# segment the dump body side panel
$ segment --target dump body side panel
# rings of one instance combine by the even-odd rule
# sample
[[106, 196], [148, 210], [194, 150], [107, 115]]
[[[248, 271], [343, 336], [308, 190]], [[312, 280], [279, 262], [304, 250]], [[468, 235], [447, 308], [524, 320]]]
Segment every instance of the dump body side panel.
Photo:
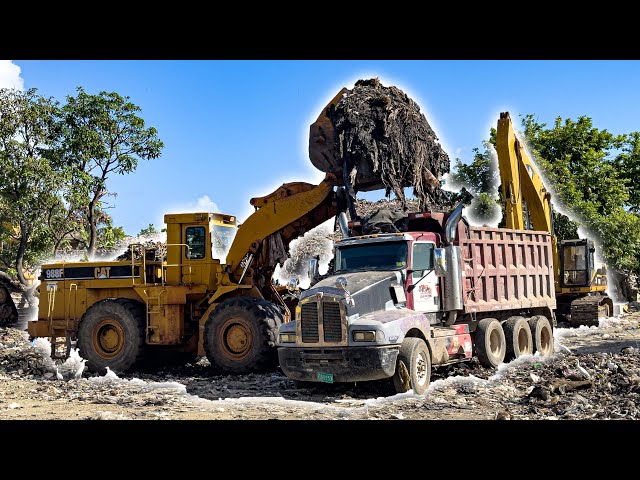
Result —
[[470, 227], [468, 230], [469, 238], [463, 237], [459, 240], [462, 251], [463, 300], [465, 313], [546, 307], [555, 310], [556, 304], [553, 271], [553, 253], [550, 233], [538, 231], [517, 230], [480, 227]]

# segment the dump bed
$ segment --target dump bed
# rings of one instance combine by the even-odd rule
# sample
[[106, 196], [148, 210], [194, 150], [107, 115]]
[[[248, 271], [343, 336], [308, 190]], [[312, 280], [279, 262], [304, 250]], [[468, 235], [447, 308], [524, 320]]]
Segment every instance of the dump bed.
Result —
[[462, 278], [463, 302], [465, 312], [476, 312], [543, 307], [555, 309], [556, 303], [554, 286], [553, 257], [551, 235], [545, 232], [537, 231], [481, 227], [468, 227], [468, 237], [464, 235], [459, 236], [462, 253]]

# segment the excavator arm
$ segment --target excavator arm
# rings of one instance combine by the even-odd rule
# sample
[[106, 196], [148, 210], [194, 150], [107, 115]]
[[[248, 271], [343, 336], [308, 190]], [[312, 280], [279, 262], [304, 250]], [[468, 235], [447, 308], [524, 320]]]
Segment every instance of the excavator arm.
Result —
[[526, 204], [532, 228], [536, 230], [550, 233], [552, 237], [552, 247], [554, 259], [554, 275], [556, 286], [556, 291], [559, 291], [560, 261], [558, 253], [557, 240], [553, 230], [551, 195], [545, 187], [536, 167], [515, 135], [509, 112], [501, 112], [497, 125], [496, 140], [496, 147], [502, 190], [505, 206], [506, 228], [522, 230], [526, 227], [524, 217], [524, 204]]
[[[570, 321], [573, 326], [597, 324], [599, 318], [613, 315], [613, 302], [608, 296], [594, 294], [606, 292], [607, 284], [604, 268], [600, 274], [593, 267], [593, 273], [587, 285], [566, 286], [562, 277], [571, 275], [560, 262], [578, 245], [584, 250], [586, 258], [590, 240], [566, 240], [559, 244], [553, 230], [551, 195], [547, 190], [536, 168], [520, 142], [515, 135], [509, 112], [502, 112], [497, 124], [496, 147], [505, 208], [506, 226], [512, 229], [525, 229], [524, 204], [528, 210], [531, 227], [535, 230], [551, 233], [554, 267], [555, 292], [558, 297], [558, 313], [565, 314], [570, 313]], [[559, 255], [562, 248], [564, 255]]]
[[533, 229], [553, 234], [551, 200], [551, 195], [546, 189], [532, 161], [515, 135], [509, 112], [501, 112], [497, 127], [496, 146], [502, 187], [502, 191], [506, 206], [506, 227], [513, 229], [525, 229], [523, 202], [526, 203]]

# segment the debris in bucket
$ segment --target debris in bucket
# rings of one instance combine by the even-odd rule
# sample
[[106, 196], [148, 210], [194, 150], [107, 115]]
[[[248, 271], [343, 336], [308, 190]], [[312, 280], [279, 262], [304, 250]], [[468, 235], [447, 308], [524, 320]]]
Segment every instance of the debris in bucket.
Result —
[[355, 216], [354, 203], [357, 191], [385, 189], [387, 196], [392, 192], [398, 197], [403, 210], [408, 208], [403, 188], [412, 187], [420, 210], [450, 208], [455, 201], [454, 196], [441, 189], [440, 178], [450, 170], [450, 159], [439, 143], [438, 138], [417, 104], [405, 92], [394, 86], [384, 87], [378, 78], [365, 80], [358, 80], [352, 90], [347, 90], [335, 105], [330, 105], [310, 127], [309, 150], [311, 162], [321, 171], [333, 173], [343, 181], [347, 190], [351, 217]]

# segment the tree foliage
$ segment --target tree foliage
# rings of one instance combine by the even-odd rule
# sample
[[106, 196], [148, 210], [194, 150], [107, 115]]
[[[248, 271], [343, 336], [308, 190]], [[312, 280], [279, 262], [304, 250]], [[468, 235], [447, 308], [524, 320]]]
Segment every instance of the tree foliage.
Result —
[[67, 102], [62, 108], [63, 119], [60, 140], [58, 147], [59, 161], [73, 170], [74, 177], [77, 181], [77, 192], [86, 210], [85, 223], [89, 237], [87, 249], [89, 258], [94, 257], [98, 244], [99, 208], [105, 208], [105, 197], [115, 194], [108, 191], [107, 182], [110, 174], [127, 174], [135, 171], [140, 159], [149, 160], [158, 158], [164, 145], [159, 138], [154, 127], [145, 127], [145, 122], [138, 114], [140, 107], [131, 102], [129, 97], [123, 97], [114, 92], [109, 93], [103, 91], [96, 95], [88, 94], [79, 86], [77, 96], [67, 96]]
[[[537, 121], [533, 115], [525, 115], [522, 120], [525, 136], [540, 167], [547, 178], [556, 196], [553, 202], [558, 202], [575, 216], [577, 221], [600, 240], [604, 261], [620, 270], [638, 269], [640, 256], [640, 225], [637, 215], [628, 209], [634, 209], [635, 180], [630, 176], [638, 166], [638, 138], [637, 134], [625, 135], [615, 135], [605, 130], [594, 128], [591, 117], [581, 116], [577, 120], [557, 118], [551, 127]], [[555, 229], [564, 235], [571, 225], [557, 220]], [[611, 154], [620, 148], [624, 152], [615, 157]]]
[[41, 259], [50, 248], [51, 240], [47, 227], [49, 216], [59, 203], [59, 197], [62, 181], [60, 174], [50, 164], [46, 157], [47, 149], [54, 135], [58, 108], [55, 101], [39, 96], [34, 88], [24, 92], [11, 89], [0, 89], [0, 235], [3, 247], [0, 256], [5, 268], [14, 268], [19, 281], [27, 286], [24, 270], [25, 264], [34, 263]]
[[138, 116], [140, 108], [115, 92], [91, 95], [79, 88], [76, 96], [68, 96], [63, 106], [53, 99], [40, 96], [35, 88], [24, 92], [12, 89], [0, 89], [0, 268], [17, 276], [21, 283], [26, 284], [25, 270], [34, 267], [61, 249], [86, 248], [90, 257], [94, 255], [97, 248], [112, 248], [126, 235], [121, 227], [116, 227], [107, 211], [106, 197], [115, 194], [108, 191], [107, 183], [110, 173], [125, 174], [135, 171], [139, 160], [158, 158], [163, 146], [154, 127], [146, 127], [143, 119]]

